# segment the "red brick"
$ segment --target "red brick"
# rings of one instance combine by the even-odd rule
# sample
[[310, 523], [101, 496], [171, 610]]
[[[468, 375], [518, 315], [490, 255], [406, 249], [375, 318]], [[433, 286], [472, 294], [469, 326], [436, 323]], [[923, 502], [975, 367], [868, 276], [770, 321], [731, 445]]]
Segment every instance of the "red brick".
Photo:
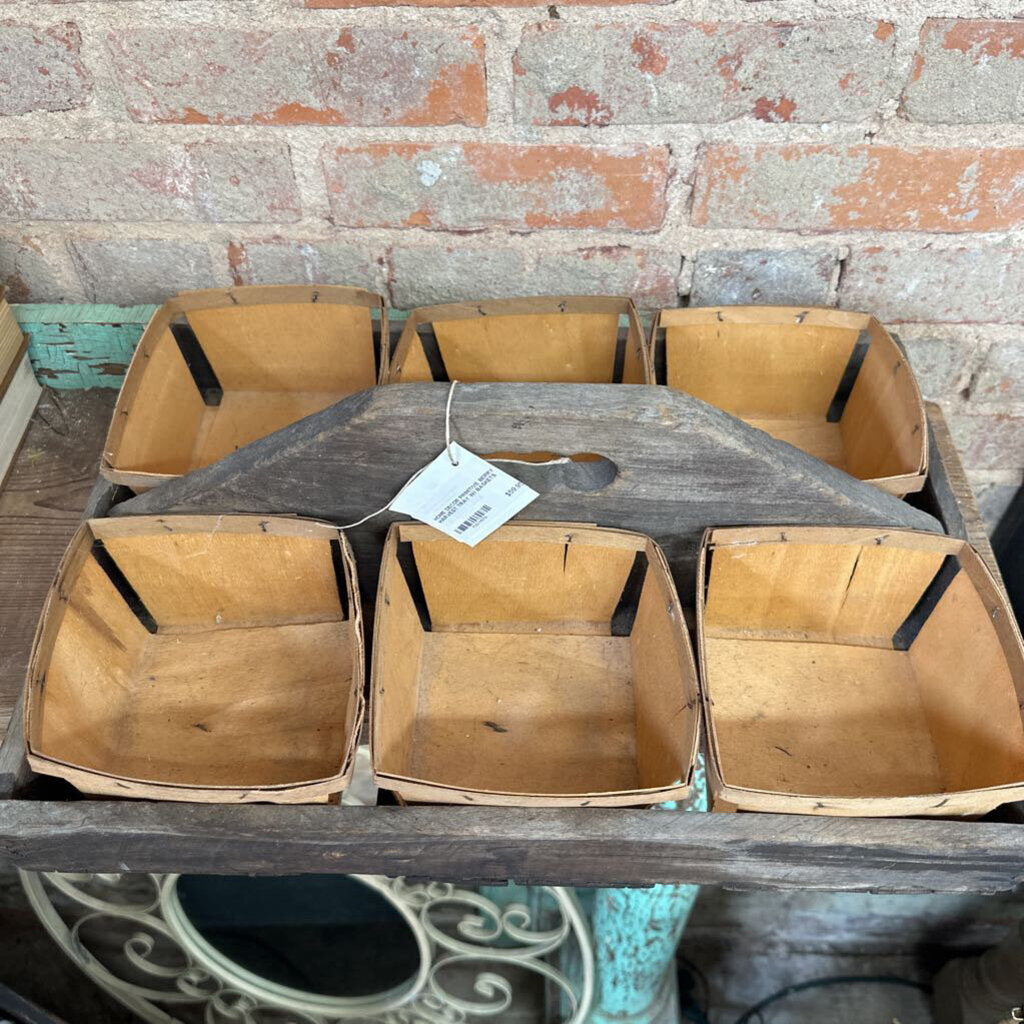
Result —
[[758, 23], [585, 24], [549, 20], [526, 28], [513, 61], [516, 121], [542, 125], [590, 125], [689, 122], [722, 122], [745, 116], [771, 122], [859, 121], [874, 115], [883, 97], [894, 45], [891, 35], [880, 35], [876, 20], [837, 20], [794, 24]]
[[196, 222], [274, 222], [299, 220], [301, 213], [288, 146], [282, 143], [238, 141], [198, 142], [34, 140], [6, 140], [0, 148], [0, 182], [16, 181], [18, 188], [0, 188], [0, 220], [143, 221]]
[[620, 228], [640, 231], [657, 229], [664, 219], [668, 164], [667, 148], [646, 146], [595, 147], [579, 145], [513, 145], [496, 143], [408, 144], [380, 143], [348, 148], [326, 147], [322, 153], [334, 223], [351, 227], [415, 227], [446, 230], [470, 230], [499, 227], [515, 230], [554, 228]]
[[87, 101], [91, 90], [91, 79], [81, 59], [81, 35], [75, 22], [58, 23], [47, 28], [38, 28], [9, 21], [0, 22], [0, 116], [22, 114], [34, 111], [57, 111], [83, 107]]
[[768, 228], [787, 230], [891, 230], [937, 232], [969, 232], [1010, 230], [1024, 225], [1024, 148], [952, 149], [857, 145], [839, 146], [798, 144], [779, 146], [708, 145], [699, 156], [691, 222], [700, 226]]
[[428, 27], [243, 30], [205, 26], [146, 27], [110, 32], [108, 42], [128, 112], [137, 121], [165, 123], [234, 124], [412, 125], [485, 124], [487, 112], [483, 36], [473, 26], [458, 30]]
[[929, 19], [923, 25], [909, 81], [904, 91], [902, 111], [911, 120], [935, 123], [1024, 122], [1024, 21]]

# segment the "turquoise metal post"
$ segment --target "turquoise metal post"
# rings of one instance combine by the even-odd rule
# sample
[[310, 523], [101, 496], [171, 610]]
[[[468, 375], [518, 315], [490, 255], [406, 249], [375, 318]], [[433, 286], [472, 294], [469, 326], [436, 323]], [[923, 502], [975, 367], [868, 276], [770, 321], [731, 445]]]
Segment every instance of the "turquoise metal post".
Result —
[[[587, 1024], [677, 1024], [679, 1017], [674, 961], [675, 951], [699, 891], [698, 885], [659, 884], [647, 889], [599, 889], [594, 892], [591, 915], [597, 974], [594, 1006]], [[661, 805], [667, 812], [707, 812], [708, 806], [704, 761], [699, 757], [691, 793], [685, 802]]]

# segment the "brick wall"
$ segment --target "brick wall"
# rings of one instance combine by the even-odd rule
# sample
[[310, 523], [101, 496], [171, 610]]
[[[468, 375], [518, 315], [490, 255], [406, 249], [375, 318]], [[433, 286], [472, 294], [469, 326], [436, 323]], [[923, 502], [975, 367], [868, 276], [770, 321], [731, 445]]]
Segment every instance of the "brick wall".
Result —
[[928, 395], [943, 401], [984, 507], [992, 518], [1024, 471], [1024, 0], [747, 0], [536, 6], [522, 0], [462, 6], [448, 0], [399, 7], [375, 0], [92, 0], [60, 2], [0, 1], [0, 272], [17, 300], [146, 302], [180, 288], [268, 281], [334, 281], [380, 289], [399, 307], [449, 299], [550, 292], [630, 292], [645, 306], [749, 301], [817, 303], [872, 310], [899, 327]]

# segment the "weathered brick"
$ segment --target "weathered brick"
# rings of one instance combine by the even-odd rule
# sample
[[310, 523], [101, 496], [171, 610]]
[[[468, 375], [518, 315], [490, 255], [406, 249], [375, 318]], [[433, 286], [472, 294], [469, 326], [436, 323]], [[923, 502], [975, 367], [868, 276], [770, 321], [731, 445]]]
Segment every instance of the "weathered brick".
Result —
[[900, 330], [899, 335], [906, 349], [915, 375], [922, 393], [926, 399], [939, 400], [952, 398], [968, 386], [977, 358], [977, 341], [972, 332], [963, 329], [945, 328], [939, 333], [915, 334]]
[[693, 279], [690, 294], [690, 305], [796, 304], [829, 305], [831, 297], [831, 283], [837, 260], [835, 249], [824, 247], [784, 250], [706, 251], [695, 256]]
[[580, 145], [513, 145], [498, 143], [430, 144], [378, 143], [347, 148], [326, 147], [322, 153], [334, 223], [352, 227], [414, 227], [462, 230], [502, 227], [514, 230], [550, 228], [621, 228], [641, 231], [659, 228], [664, 218], [669, 153], [665, 147], [642, 146], [596, 147]]
[[1003, 412], [984, 414], [966, 412], [947, 415], [947, 421], [966, 470], [1024, 470], [1024, 417]]
[[931, 123], [1024, 122], [1024, 21], [934, 19], [924, 22], [910, 78], [903, 95], [902, 110], [909, 119]]
[[[448, 8], [471, 7], [479, 8], [524, 7], [544, 7], [542, 0], [401, 0], [403, 6], [427, 8]], [[348, 9], [366, 7], [394, 6], [396, 0], [293, 0], [297, 3], [303, 3], [308, 8], [333, 9]], [[591, 6], [595, 7], [637, 4], [665, 4], [671, 0], [561, 0], [557, 7]]]
[[34, 111], [58, 111], [81, 107], [87, 102], [91, 88], [91, 79], [81, 59], [81, 35], [75, 22], [59, 23], [43, 29], [4, 20], [0, 25], [0, 116], [22, 114]]
[[0, 149], [0, 220], [65, 220], [215, 222], [259, 222], [296, 221], [301, 214], [288, 147], [284, 143], [233, 141], [180, 144], [149, 141], [48, 141], [19, 140], [6, 142]]
[[446, 302], [471, 301], [480, 299], [517, 297], [524, 294], [527, 266], [522, 252], [508, 248], [488, 246], [484, 249], [471, 249], [453, 245], [424, 247], [396, 246], [391, 255], [392, 301], [397, 308], [406, 309]]
[[400, 308], [454, 301], [559, 294], [599, 295], [620, 294], [631, 295], [644, 309], [676, 304], [680, 256], [671, 252], [616, 246], [593, 247], [564, 251], [545, 251], [532, 258], [521, 249], [503, 248], [467, 249], [459, 246], [427, 247], [399, 246], [392, 252], [393, 302]]
[[74, 301], [82, 297], [76, 294], [68, 294], [68, 290], [61, 285], [58, 273], [48, 257], [47, 249], [41, 239], [29, 236], [20, 235], [7, 239], [0, 239], [0, 292], [7, 288], [7, 300], [13, 303]]
[[1024, 252], [986, 244], [975, 248], [938, 249], [932, 248], [889, 248], [871, 247], [853, 252], [845, 265], [840, 290], [840, 303], [844, 308], [869, 310], [889, 322], [1010, 322], [1024, 320]]
[[972, 392], [972, 398], [975, 403], [983, 403], [1004, 408], [1012, 406], [1024, 412], [1024, 340], [1018, 336], [1011, 340], [994, 340], [987, 352], [977, 375]]
[[212, 124], [441, 125], [453, 123], [484, 125], [487, 111], [483, 35], [475, 28], [450, 29], [421, 26], [254, 30], [173, 25], [126, 28], [109, 33], [108, 42], [129, 114], [135, 121]]
[[663, 250], [637, 249], [622, 245], [589, 247], [565, 252], [543, 252], [539, 254], [536, 268], [529, 281], [529, 293], [550, 294], [627, 295], [632, 297], [641, 308], [650, 309], [678, 304], [678, 280], [682, 261], [679, 253]]
[[712, 227], [741, 227], [810, 230], [842, 229], [965, 232], [1008, 230], [1024, 225], [1024, 147], [977, 149], [907, 148], [877, 145], [834, 146], [822, 144], [763, 145], [747, 147], [716, 143], [705, 147], [699, 157], [692, 218], [694, 224]]
[[210, 287], [217, 285], [212, 273], [209, 249], [206, 243], [144, 239], [138, 240], [77, 240], [70, 243], [71, 254], [89, 301], [124, 305], [161, 303], [178, 291]]
[[273, 239], [266, 240], [230, 242], [225, 250], [229, 273], [235, 284], [338, 284], [377, 290], [382, 286], [381, 256], [374, 253], [368, 247], [346, 242], [327, 241], [301, 242]]
[[839, 20], [795, 24], [759, 23], [701, 23], [584, 25], [572, 22], [549, 21], [526, 28], [513, 61], [516, 121], [541, 125], [594, 125], [678, 122], [723, 122], [746, 116], [772, 122], [858, 121], [873, 115], [882, 100], [894, 44], [892, 26], [883, 21]]

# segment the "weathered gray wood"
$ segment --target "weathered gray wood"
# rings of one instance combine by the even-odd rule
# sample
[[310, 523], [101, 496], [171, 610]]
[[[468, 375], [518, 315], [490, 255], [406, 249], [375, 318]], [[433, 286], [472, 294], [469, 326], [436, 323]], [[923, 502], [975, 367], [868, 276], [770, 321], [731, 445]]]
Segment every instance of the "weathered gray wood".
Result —
[[[964, 516], [951, 481], [950, 469], [965, 481], [959, 459], [950, 439], [940, 407], [933, 403], [926, 403], [926, 410], [928, 422], [929, 468], [925, 485], [919, 497], [920, 505], [936, 516], [942, 522], [945, 533], [965, 540], [968, 536]], [[973, 497], [967, 489], [972, 502]]]
[[966, 476], [962, 462], [954, 444], [940, 406], [935, 403], [926, 403], [932, 449], [940, 457], [934, 473], [930, 469], [928, 487], [935, 496], [947, 533], [967, 539], [977, 551], [1001, 586], [1003, 582], [999, 567], [973, 492]]
[[82, 520], [102, 517], [107, 515], [113, 503], [118, 489], [116, 485], [100, 476], [96, 481], [88, 497], [82, 513]]
[[25, 755], [23, 728], [23, 702], [19, 698], [14, 705], [13, 711], [0, 747], [0, 800], [6, 800], [28, 784], [34, 774], [29, 767]]
[[904, 891], [1005, 891], [1024, 879], [1024, 825], [968, 822], [834, 818], [755, 814], [688, 814], [655, 810], [453, 807], [218, 806], [97, 801], [71, 803], [16, 801], [0, 802], [0, 857], [27, 869], [74, 871], [168, 871], [198, 873], [380, 873], [457, 880], [594, 885], [643, 885], [659, 882], [687, 882], [745, 887]]
[[[453, 438], [477, 453], [550, 451], [563, 455], [593, 452], [613, 461], [619, 473], [609, 485], [591, 491], [592, 480], [572, 480], [578, 470], [564, 467], [501, 467], [528, 480], [542, 495], [521, 514], [521, 518], [592, 522], [646, 532], [665, 547], [684, 603], [691, 604], [696, 550], [704, 528], [715, 525], [816, 523], [905, 527], [941, 532], [941, 525], [932, 517], [691, 396], [663, 387], [587, 384], [484, 384], [459, 384], [453, 402]], [[396, 384], [360, 393], [238, 451], [211, 466], [166, 483], [110, 510], [112, 515], [183, 512], [290, 512], [343, 523], [356, 521], [392, 498], [409, 476], [443, 449], [447, 383]], [[390, 521], [401, 517], [387, 513], [350, 532], [365, 595], [373, 595], [383, 536]]]

